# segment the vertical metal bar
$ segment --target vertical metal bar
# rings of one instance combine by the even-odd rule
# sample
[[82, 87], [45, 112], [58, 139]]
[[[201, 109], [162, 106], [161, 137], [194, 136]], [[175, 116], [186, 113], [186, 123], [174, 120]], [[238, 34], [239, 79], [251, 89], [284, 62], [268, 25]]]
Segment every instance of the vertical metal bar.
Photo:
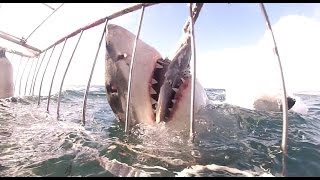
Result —
[[282, 174], [284, 177], [286, 173], [285, 162], [285, 157], [287, 153], [287, 142], [288, 130], [287, 132], [288, 126], [288, 108], [286, 90], [285, 83], [282, 66], [279, 53], [278, 50], [274, 35], [266, 10], [263, 3], [260, 3], [260, 7], [265, 18], [267, 27], [272, 35], [274, 47], [274, 51], [277, 57], [279, 66], [282, 83], [283, 94], [282, 98], [282, 102], [283, 120], [282, 138], [282, 142], [281, 146], [283, 153], [283, 169]]
[[24, 97], [26, 95], [26, 91], [29, 79], [31, 71], [32, 71], [32, 68], [35, 60], [34, 59], [30, 60], [32, 61], [31, 65], [27, 78], [25, 85], [24, 93]]
[[23, 56], [21, 56], [20, 61], [18, 67], [17, 73], [15, 79], [14, 86], [14, 90], [16, 90], [17, 84], [16, 86], [17, 82], [17, 81], [19, 73], [20, 67], [22, 62]]
[[39, 90], [38, 103], [39, 106], [40, 104], [41, 92], [43, 80], [44, 80], [44, 77], [46, 73], [47, 68], [51, 58], [56, 46], [54, 46], [52, 50], [51, 54], [48, 60], [43, 74], [42, 77]]
[[196, 72], [196, 50], [195, 39], [194, 26], [194, 22], [192, 10], [192, 3], [190, 3], [189, 11], [190, 15], [190, 32], [191, 38], [190, 36], [191, 44], [191, 49], [192, 53], [191, 62], [191, 73], [192, 77], [191, 88], [191, 92], [190, 111], [190, 130], [189, 134], [191, 142], [193, 142], [194, 138], [194, 105], [195, 95], [194, 97], [195, 92], [195, 88]]
[[15, 54], [13, 52], [12, 55], [10, 59], [8, 60], [12, 62], [13, 60], [13, 58]]
[[30, 59], [29, 57], [24, 67], [22, 74], [20, 78], [19, 89], [19, 97], [21, 94], [21, 85], [23, 76], [28, 63]]
[[40, 55], [39, 55], [36, 61], [37, 61], [33, 72], [31, 84], [30, 83], [29, 95], [31, 95], [31, 91], [32, 89], [35, 76], [36, 70], [37, 69], [40, 57]]
[[40, 69], [42, 64], [47, 52], [47, 50], [46, 50], [42, 59], [39, 66], [35, 76], [35, 78], [33, 82], [32, 89], [32, 97], [34, 95], [34, 91], [35, 85], [38, 75]]
[[60, 60], [65, 47], [66, 43], [68, 39], [65, 39], [63, 46], [58, 59], [56, 65], [54, 73], [52, 77], [50, 88], [48, 96], [47, 105], [47, 112], [49, 112], [49, 108], [51, 95], [52, 88], [55, 76]]
[[92, 77], [96, 62], [99, 52], [103, 38], [105, 34], [107, 24], [108, 24], [109, 19], [106, 19], [105, 25], [103, 31], [99, 44], [96, 54], [93, 64], [90, 75], [87, 85], [85, 94], [84, 95], [83, 105], [82, 112], [82, 122], [84, 126], [85, 124], [85, 120], [86, 108], [87, 98], [89, 90]]
[[80, 40], [84, 31], [82, 30], [79, 36], [79, 38], [77, 42], [70, 58], [67, 66], [64, 73], [63, 78], [61, 82], [60, 88], [59, 91], [58, 99], [57, 112], [57, 117], [59, 118], [60, 101], [61, 99], [61, 93], [64, 81], [70, 65], [76, 50], [78, 46]]
[[130, 65], [129, 77], [128, 88], [127, 102], [126, 107], [126, 111], [125, 128], [125, 133], [128, 133], [129, 119], [129, 108], [131, 96], [131, 83], [132, 79], [133, 65], [134, 63], [136, 50], [137, 42], [138, 41], [141, 29], [141, 26], [143, 18], [145, 6], [142, 6], [142, 7], [138, 29], [137, 34], [135, 38], [133, 49], [132, 55], [132, 59]]

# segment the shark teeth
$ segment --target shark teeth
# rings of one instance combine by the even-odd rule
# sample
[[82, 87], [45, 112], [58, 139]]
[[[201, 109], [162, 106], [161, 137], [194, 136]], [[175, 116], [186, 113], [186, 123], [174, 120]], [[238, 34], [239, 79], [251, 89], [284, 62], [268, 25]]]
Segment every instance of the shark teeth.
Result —
[[154, 84], [158, 83], [153, 77], [151, 83]]
[[168, 109], [171, 113], [172, 109], [172, 108], [168, 108]]
[[178, 88], [172, 88], [174, 92], [175, 91], [177, 94]]
[[163, 66], [158, 63], [156, 63], [156, 68], [163, 68]]
[[176, 100], [174, 99], [173, 98], [172, 103], [176, 103]]
[[151, 99], [151, 103], [152, 105], [157, 103], [157, 101], [152, 98]]
[[157, 94], [157, 92], [152, 88], [150, 88], [150, 94]]
[[181, 80], [184, 84], [185, 80], [184, 77], [183, 79], [182, 77]]

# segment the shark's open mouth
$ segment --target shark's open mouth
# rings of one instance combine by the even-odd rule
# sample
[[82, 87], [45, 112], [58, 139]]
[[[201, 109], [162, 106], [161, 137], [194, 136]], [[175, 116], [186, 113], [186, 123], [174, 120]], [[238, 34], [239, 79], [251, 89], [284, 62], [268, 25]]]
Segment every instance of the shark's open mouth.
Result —
[[154, 115], [156, 114], [157, 103], [159, 98], [160, 90], [165, 78], [164, 79], [164, 75], [167, 70], [169, 63], [170, 65], [170, 60], [166, 59], [158, 59], [156, 63], [155, 64], [154, 70], [151, 77], [150, 84], [150, 88], [149, 93], [150, 91], [150, 97], [152, 108]]
[[[178, 117], [183, 119], [184, 114], [188, 114], [189, 109], [187, 96], [190, 90], [189, 83], [190, 71], [191, 48], [189, 35], [174, 55], [173, 59], [162, 58], [159, 52], [141, 40], [137, 40], [137, 47], [134, 64], [132, 79], [133, 83], [131, 87], [130, 113], [133, 119], [139, 122], [143, 121], [149, 123], [162, 121], [167, 122]], [[128, 86], [129, 68], [132, 57], [132, 45], [136, 36], [127, 30], [119, 26], [110, 24], [108, 27], [108, 33], [106, 39], [106, 47], [107, 51], [106, 58], [106, 88], [109, 102], [113, 111], [116, 113], [120, 120], [124, 120], [126, 105]]]

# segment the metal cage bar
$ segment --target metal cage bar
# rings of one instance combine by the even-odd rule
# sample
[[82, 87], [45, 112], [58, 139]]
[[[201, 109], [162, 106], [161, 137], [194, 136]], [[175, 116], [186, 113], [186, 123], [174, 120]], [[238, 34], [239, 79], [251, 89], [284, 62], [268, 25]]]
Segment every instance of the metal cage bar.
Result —
[[1, 31], [0, 34], [0, 38], [2, 38], [14, 43], [15, 43], [28, 49], [31, 51], [36, 51], [34, 52], [39, 53], [42, 51], [32, 46], [25, 43], [25, 41], [24, 43], [22, 39], [18, 39], [18, 40], [14, 38], [7, 33]]
[[32, 90], [33, 84], [35, 77], [36, 71], [39, 63], [40, 55], [39, 55], [36, 61], [37, 61], [33, 72], [32, 79], [29, 91], [29, 95], [33, 95], [31, 94]]
[[58, 98], [57, 113], [57, 117], [59, 118], [60, 103], [61, 99], [61, 93], [65, 78], [68, 71], [69, 67], [71, 63], [76, 50], [81, 39], [82, 35], [84, 31], [81, 31], [80, 35], [79, 36], [78, 40], [75, 46], [71, 56], [70, 58], [67, 66], [64, 73], [63, 78], [60, 85], [59, 93]]
[[44, 77], [46, 73], [47, 68], [51, 58], [56, 46], [54, 46], [52, 50], [51, 54], [48, 60], [43, 74], [42, 77], [39, 90], [38, 103], [38, 105], [40, 105], [41, 93], [42, 85], [44, 78]]
[[32, 87], [32, 95], [33, 97], [34, 93], [35, 84], [37, 80], [38, 74], [40, 70], [42, 64], [46, 55], [47, 51], [45, 51], [44, 56], [43, 56], [37, 71], [35, 77]]
[[14, 85], [14, 89], [16, 89], [17, 85], [16, 86], [17, 82], [17, 81], [19, 73], [20, 67], [22, 62], [23, 56], [19, 56], [21, 57], [20, 60], [18, 67], [17, 72], [15, 79]]
[[9, 60], [10, 62], [13, 61], [13, 58], [15, 54], [13, 52], [12, 55]]
[[105, 24], [101, 38], [99, 44], [95, 57], [92, 67], [91, 71], [87, 85], [86, 90], [84, 96], [83, 102], [82, 115], [82, 122], [84, 126], [85, 124], [85, 118], [86, 110], [87, 98], [91, 82], [92, 77], [95, 67], [95, 66], [97, 59], [100, 49], [102, 42], [104, 36], [106, 31], [106, 27], [108, 23], [109, 20], [107, 18], [107, 22], [106, 20]]
[[26, 68], [29, 62], [30, 58], [29, 57], [23, 69], [23, 71], [20, 77], [19, 90], [19, 97], [21, 94], [21, 89], [22, 79]]
[[[63, 3], [58, 7], [56, 8], [58, 9], [54, 9], [52, 13], [48, 16], [34, 29], [28, 36], [25, 40], [26, 43], [27, 41], [36, 30], [43, 24], [56, 12], [65, 4]], [[49, 7], [51, 6], [46, 5], [48, 4], [42, 3], [43, 4], [44, 4]]]
[[265, 7], [263, 3], [258, 4], [260, 5], [261, 10], [266, 22], [267, 28], [269, 29], [270, 33], [272, 36], [274, 47], [274, 53], [276, 54], [280, 71], [281, 80], [282, 84], [283, 93], [282, 100], [283, 122], [282, 133], [282, 141], [281, 146], [283, 154], [283, 167], [282, 174], [284, 177], [286, 173], [285, 162], [285, 157], [287, 153], [287, 146], [288, 126], [288, 106], [286, 88], [285, 83], [282, 66], [280, 57], [277, 46], [273, 31], [271, 25], [270, 21], [267, 14]]
[[143, 6], [146, 7], [154, 5], [159, 3], [140, 3], [128, 7], [114, 13], [110, 15], [93, 22], [93, 23], [90, 24], [78, 29], [78, 30], [75, 31], [57, 41], [42, 51], [42, 52], [53, 47], [54, 46], [60, 44], [66, 38], [70, 38], [77, 35], [78, 34], [82, 31], [84, 31], [88, 29], [90, 29], [103, 23], [107, 21], [105, 20], [110, 20], [135, 11], [139, 9]]
[[51, 96], [51, 93], [54, 80], [57, 69], [62, 55], [67, 41], [69, 40], [67, 39], [65, 39], [63, 46], [58, 59], [55, 67], [54, 74], [53, 74], [50, 86], [49, 95], [48, 93], [47, 108], [47, 112], [49, 112], [49, 108]]
[[132, 79], [133, 65], [134, 63], [136, 50], [137, 42], [138, 41], [141, 29], [141, 27], [143, 19], [145, 7], [143, 6], [142, 5], [140, 18], [139, 23], [139, 24], [133, 47], [132, 57], [130, 65], [129, 73], [128, 90], [127, 98], [126, 109], [125, 126], [125, 133], [128, 133], [129, 119], [129, 112], [130, 108], [129, 108], [131, 96], [131, 83]]
[[191, 49], [192, 53], [190, 66], [191, 70], [192, 81], [191, 82], [191, 90], [190, 113], [190, 129], [189, 136], [192, 143], [194, 139], [194, 114], [195, 116], [194, 109], [194, 104], [195, 96], [194, 98], [195, 90], [196, 71], [196, 48], [195, 41], [194, 24], [193, 11], [192, 4], [194, 3], [190, 3], [189, 9], [190, 17], [190, 31]]
[[27, 78], [25, 85], [24, 94], [25, 97], [26, 93], [26, 92], [29, 79], [32, 69], [33, 65], [35, 60], [33, 59], [32, 58], [31, 62], [32, 60], [31, 65]]

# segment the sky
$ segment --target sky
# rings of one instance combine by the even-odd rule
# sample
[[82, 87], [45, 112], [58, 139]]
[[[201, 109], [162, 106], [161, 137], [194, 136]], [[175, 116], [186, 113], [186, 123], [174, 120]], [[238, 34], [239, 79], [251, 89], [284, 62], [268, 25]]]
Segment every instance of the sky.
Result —
[[[197, 77], [205, 88], [225, 88], [229, 93], [229, 97], [239, 97], [245, 93], [249, 95], [277, 91], [281, 88], [279, 68], [277, 59], [272, 50], [273, 46], [270, 34], [267, 30], [265, 20], [257, 3], [205, 3], [195, 25], [195, 35], [197, 51]], [[305, 91], [320, 91], [320, 84], [316, 83], [320, 74], [318, 70], [320, 55], [318, 49], [320, 41], [320, 4], [314, 3], [266, 3], [265, 6], [273, 28], [284, 70], [287, 89], [289, 93]], [[158, 50], [164, 57], [172, 55], [182, 34], [182, 27], [188, 17], [188, 8], [186, 3], [165, 3], [146, 8], [141, 29], [140, 38]], [[111, 13], [129, 5], [127, 4], [81, 4], [67, 3], [31, 36], [28, 43], [40, 49], [44, 49], [55, 41], [77, 29]], [[3, 3], [0, 8], [0, 30], [11, 33], [19, 37], [26, 37], [52, 11], [39, 3], [23, 4], [16, 3], [12, 4]], [[66, 86], [74, 84], [78, 85], [87, 83], [94, 58], [103, 29], [102, 25], [84, 33], [76, 52], [65, 82]], [[78, 37], [77, 36], [66, 43], [66, 47], [61, 58], [54, 85], [54, 89], [58, 89], [65, 68]], [[110, 22], [124, 27], [136, 34], [141, 10], [137, 11]], [[101, 48], [93, 77], [92, 84], [104, 85], [104, 57], [105, 51]], [[53, 53], [45, 79], [44, 91], [49, 88], [54, 70], [62, 45], [61, 43]], [[16, 73], [20, 58], [15, 57], [12, 61]], [[9, 45], [2, 40], [0, 45]], [[25, 15], [20, 17], [16, 12]], [[60, 4], [52, 4], [56, 8]], [[32, 66], [30, 61], [27, 67]]]

